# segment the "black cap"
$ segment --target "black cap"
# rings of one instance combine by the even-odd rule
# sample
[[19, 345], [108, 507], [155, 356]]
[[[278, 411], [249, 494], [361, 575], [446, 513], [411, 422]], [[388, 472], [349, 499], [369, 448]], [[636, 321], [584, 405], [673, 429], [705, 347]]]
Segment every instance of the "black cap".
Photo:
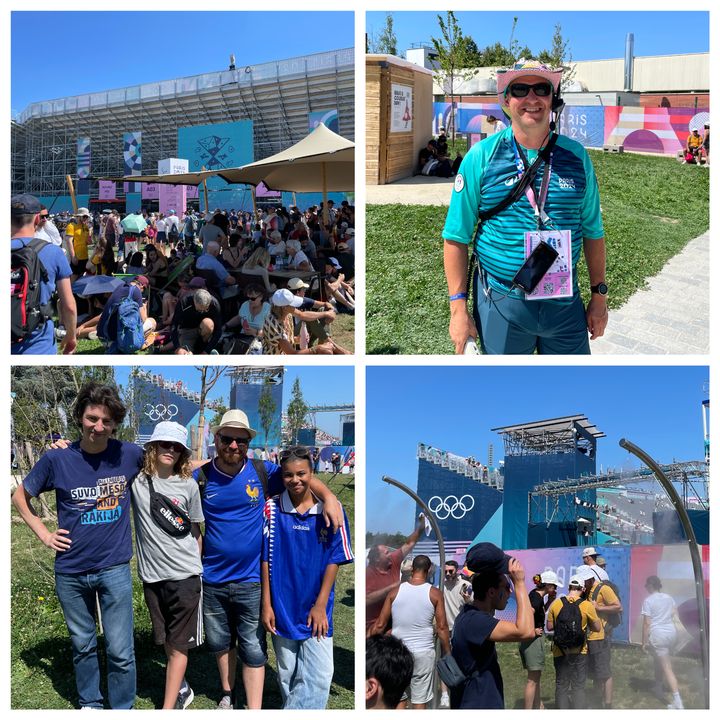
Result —
[[42, 206], [40, 202], [35, 196], [28, 194], [19, 194], [11, 197], [11, 215], [22, 215], [37, 214], [42, 210]]
[[503, 552], [504, 551], [492, 543], [487, 542], [483, 542], [472, 546], [467, 552], [466, 559], [466, 565], [468, 569], [474, 573], [491, 570], [500, 574], [508, 574], [508, 564], [511, 557]]

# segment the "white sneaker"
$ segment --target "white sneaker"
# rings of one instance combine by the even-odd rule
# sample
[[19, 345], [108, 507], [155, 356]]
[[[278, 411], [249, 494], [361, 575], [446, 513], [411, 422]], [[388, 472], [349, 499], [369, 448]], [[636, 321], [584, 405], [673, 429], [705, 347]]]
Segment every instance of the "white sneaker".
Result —
[[450, 702], [448, 693], [444, 692], [443, 692], [441, 696], [440, 705], [441, 708], [450, 708]]
[[218, 704], [217, 709], [220, 710], [233, 710], [233, 704], [232, 699], [230, 695], [224, 695]]

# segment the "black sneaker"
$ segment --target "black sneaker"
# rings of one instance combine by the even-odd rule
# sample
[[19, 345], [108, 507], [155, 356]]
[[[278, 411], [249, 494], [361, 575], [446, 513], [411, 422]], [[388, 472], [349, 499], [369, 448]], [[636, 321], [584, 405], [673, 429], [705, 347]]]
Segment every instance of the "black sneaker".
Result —
[[184, 710], [191, 704], [194, 699], [194, 693], [192, 689], [189, 685], [185, 684], [181, 689], [178, 694], [176, 702], [175, 709], [179, 709]]

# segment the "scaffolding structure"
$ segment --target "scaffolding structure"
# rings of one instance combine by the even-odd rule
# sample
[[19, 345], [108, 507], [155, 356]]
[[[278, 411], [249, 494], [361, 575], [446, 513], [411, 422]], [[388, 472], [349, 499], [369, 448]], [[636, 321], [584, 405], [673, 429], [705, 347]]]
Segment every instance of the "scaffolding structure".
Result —
[[491, 429], [504, 437], [505, 456], [544, 455], [578, 452], [592, 456], [595, 451], [596, 440], [606, 436], [584, 415], [574, 415]]
[[123, 160], [123, 133], [142, 131], [142, 167], [155, 171], [158, 160], [177, 156], [178, 128], [243, 120], [253, 120], [254, 159], [259, 160], [274, 154], [299, 141], [309, 133], [308, 113], [337, 109], [340, 135], [354, 141], [354, 49], [348, 48], [229, 70], [34, 103], [18, 115], [11, 124], [11, 192], [44, 196], [67, 194], [66, 175], [76, 176], [77, 166], [77, 139], [84, 136], [91, 139], [91, 176], [96, 177], [119, 177], [125, 175]]
[[285, 370], [283, 366], [254, 367], [245, 366], [241, 367], [235, 367], [230, 370], [229, 374], [233, 384], [250, 384], [254, 385], [263, 384], [268, 384], [275, 385], [282, 384]]
[[504, 479], [502, 474], [478, 463], [474, 463], [463, 457], [422, 443], [418, 443], [417, 452], [417, 458], [422, 459], [480, 483], [501, 491], [503, 490]]

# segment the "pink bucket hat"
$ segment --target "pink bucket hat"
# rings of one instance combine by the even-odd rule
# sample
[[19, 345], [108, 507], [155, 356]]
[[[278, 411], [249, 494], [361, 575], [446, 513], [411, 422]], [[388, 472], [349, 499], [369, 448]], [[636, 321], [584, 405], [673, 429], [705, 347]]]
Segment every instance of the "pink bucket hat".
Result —
[[550, 82], [556, 94], [558, 93], [563, 71], [562, 67], [554, 69], [535, 60], [521, 60], [509, 68], [503, 69], [497, 71], [497, 91], [501, 106], [504, 98], [507, 87], [519, 77], [528, 76], [535, 76], [541, 78]]

